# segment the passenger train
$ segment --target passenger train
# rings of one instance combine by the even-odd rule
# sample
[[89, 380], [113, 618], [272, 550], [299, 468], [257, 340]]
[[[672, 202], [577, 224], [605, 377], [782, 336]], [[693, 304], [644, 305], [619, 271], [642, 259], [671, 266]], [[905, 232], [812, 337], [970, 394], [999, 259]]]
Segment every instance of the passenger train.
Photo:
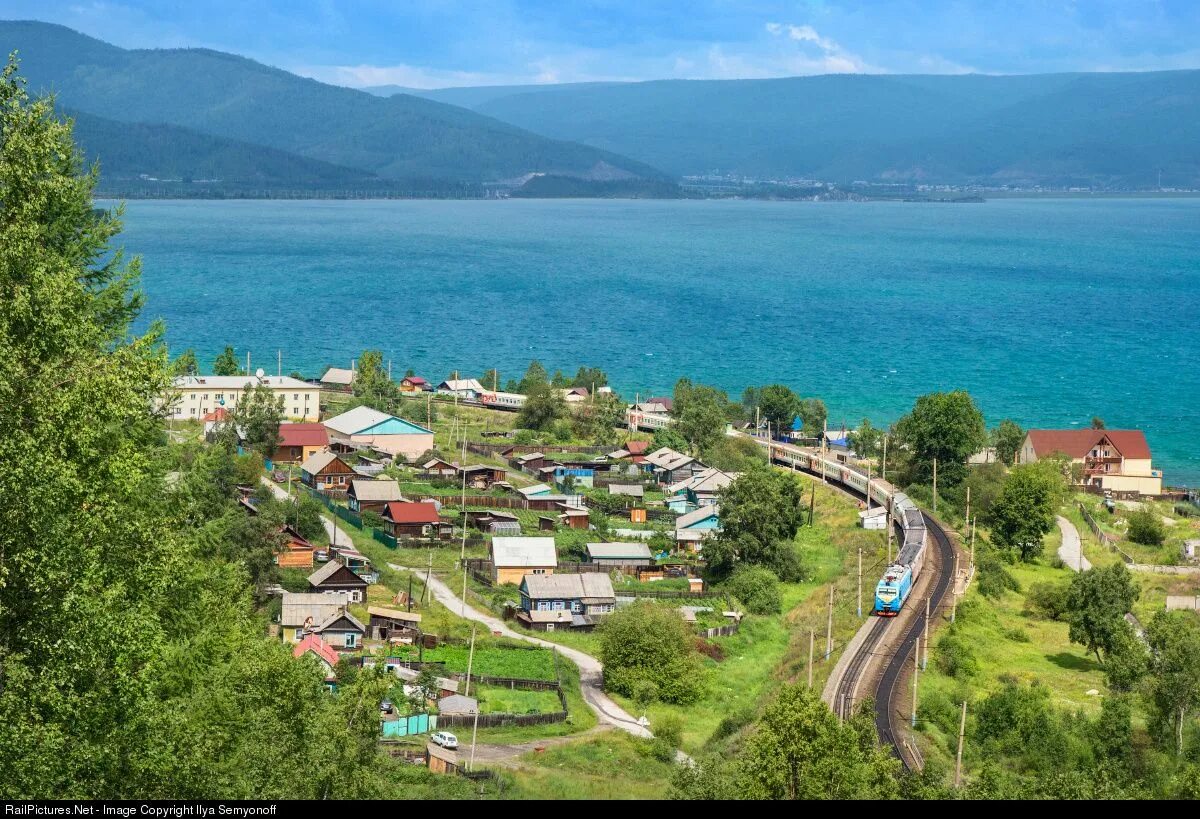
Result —
[[[869, 487], [867, 476], [832, 458], [778, 443], [769, 443], [771, 460], [777, 463], [807, 472], [844, 485], [865, 496], [869, 490], [871, 503], [891, 508], [893, 522], [899, 530], [900, 548], [895, 560], [886, 570], [876, 586], [874, 612], [880, 616], [896, 616], [905, 602], [919, 576], [924, 563], [926, 551], [926, 527], [923, 513], [905, 493], [895, 491], [881, 481], [871, 480]], [[756, 439], [765, 448], [768, 442]]]

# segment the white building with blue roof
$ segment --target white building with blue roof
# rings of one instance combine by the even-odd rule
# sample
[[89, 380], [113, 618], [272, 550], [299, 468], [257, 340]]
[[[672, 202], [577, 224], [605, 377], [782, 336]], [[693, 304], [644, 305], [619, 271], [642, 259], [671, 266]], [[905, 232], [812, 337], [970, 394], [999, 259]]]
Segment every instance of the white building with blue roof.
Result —
[[382, 452], [412, 460], [433, 449], [434, 445], [434, 433], [430, 430], [405, 420], [365, 406], [360, 406], [322, 422], [329, 431], [331, 442], [352, 446], [369, 446]]

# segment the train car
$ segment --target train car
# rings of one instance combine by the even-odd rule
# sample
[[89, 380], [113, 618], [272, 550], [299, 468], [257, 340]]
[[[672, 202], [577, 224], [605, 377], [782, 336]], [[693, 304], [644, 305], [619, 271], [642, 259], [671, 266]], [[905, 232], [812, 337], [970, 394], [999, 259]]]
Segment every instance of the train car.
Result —
[[911, 591], [913, 580], [912, 572], [909, 567], [896, 564], [889, 567], [877, 585], [874, 610], [877, 616], [890, 617], [897, 615]]

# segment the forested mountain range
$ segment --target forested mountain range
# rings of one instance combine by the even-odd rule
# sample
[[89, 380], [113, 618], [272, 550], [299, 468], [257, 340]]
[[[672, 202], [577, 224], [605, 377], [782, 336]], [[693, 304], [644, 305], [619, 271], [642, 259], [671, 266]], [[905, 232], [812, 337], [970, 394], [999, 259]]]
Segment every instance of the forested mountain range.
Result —
[[425, 189], [485, 185], [542, 173], [601, 180], [644, 178], [659, 181], [664, 175], [647, 165], [587, 146], [543, 137], [466, 109], [412, 96], [381, 97], [304, 78], [238, 56], [205, 49], [125, 50], [57, 25], [27, 21], [0, 22], [0, 51], [17, 51], [32, 92], [54, 91], [58, 106], [112, 122], [175, 127], [121, 129], [84, 119], [83, 140], [91, 157], [100, 157], [106, 174], [129, 179], [150, 176], [249, 177], [263, 184], [326, 187], [386, 186]]
[[572, 140], [626, 155], [678, 175], [718, 172], [762, 178], [803, 177], [836, 181], [959, 183], [1147, 188], [1163, 186], [1200, 187], [1200, 71], [1003, 76], [965, 75], [833, 75], [756, 80], [706, 81], [663, 81], [412, 91], [430, 99], [467, 105], [475, 111], [554, 138]]

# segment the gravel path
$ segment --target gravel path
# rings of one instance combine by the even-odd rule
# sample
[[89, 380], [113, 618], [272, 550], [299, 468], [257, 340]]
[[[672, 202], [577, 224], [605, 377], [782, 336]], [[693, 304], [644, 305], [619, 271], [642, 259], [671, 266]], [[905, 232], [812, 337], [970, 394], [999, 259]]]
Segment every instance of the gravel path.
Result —
[[1068, 569], [1074, 572], [1091, 570], [1092, 565], [1082, 554], [1081, 540], [1079, 532], [1072, 522], [1061, 516], [1057, 516], [1057, 522], [1062, 535], [1062, 543], [1058, 549], [1058, 555]]

